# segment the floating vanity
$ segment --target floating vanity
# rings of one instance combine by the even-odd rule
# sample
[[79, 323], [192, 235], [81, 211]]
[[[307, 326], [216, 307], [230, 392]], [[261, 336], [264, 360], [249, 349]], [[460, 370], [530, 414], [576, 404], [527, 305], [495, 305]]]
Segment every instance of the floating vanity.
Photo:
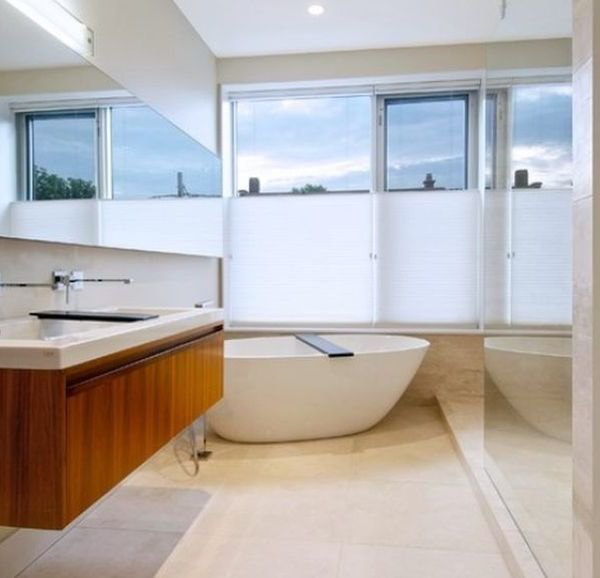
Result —
[[220, 399], [223, 391], [223, 324], [221, 310], [185, 309], [135, 310], [158, 317], [131, 323], [25, 318], [0, 322], [0, 526], [62, 529]]

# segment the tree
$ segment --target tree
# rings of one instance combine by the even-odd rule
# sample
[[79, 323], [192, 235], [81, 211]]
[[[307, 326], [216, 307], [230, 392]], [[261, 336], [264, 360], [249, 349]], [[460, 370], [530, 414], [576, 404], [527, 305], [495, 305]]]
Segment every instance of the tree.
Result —
[[292, 193], [315, 193], [326, 192], [327, 188], [321, 185], [316, 185], [308, 183], [302, 187], [298, 188], [296, 187], [292, 188]]
[[96, 186], [92, 181], [76, 178], [69, 178], [65, 179], [55, 174], [50, 174], [45, 168], [36, 166], [34, 168], [34, 200], [78, 199], [87, 199], [96, 197]]

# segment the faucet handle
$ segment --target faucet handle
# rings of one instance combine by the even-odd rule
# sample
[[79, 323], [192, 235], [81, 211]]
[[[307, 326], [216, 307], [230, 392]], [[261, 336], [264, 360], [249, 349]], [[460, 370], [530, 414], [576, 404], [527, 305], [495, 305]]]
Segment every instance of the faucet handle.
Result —
[[64, 270], [54, 270], [52, 273], [52, 289], [55, 291], [64, 291], [68, 289], [69, 283], [69, 277], [68, 273]]

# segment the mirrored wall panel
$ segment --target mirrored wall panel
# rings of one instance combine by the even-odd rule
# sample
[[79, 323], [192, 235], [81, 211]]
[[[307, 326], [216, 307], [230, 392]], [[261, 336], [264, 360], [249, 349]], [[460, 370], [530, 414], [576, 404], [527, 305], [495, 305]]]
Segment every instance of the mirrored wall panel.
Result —
[[0, 177], [0, 235], [42, 240], [213, 256], [222, 256], [222, 176], [220, 159], [207, 149], [103, 73], [26, 17], [5, 0], [0, 0], [1, 31], [10, 30], [10, 37], [0, 39], [0, 144], [2, 173]]
[[[486, 325], [491, 334], [485, 338], [485, 435], [486, 469], [544, 573], [548, 578], [568, 578], [571, 574], [572, 540], [572, 452], [571, 429], [572, 385], [571, 379], [572, 243], [571, 197], [572, 176], [571, 84], [567, 77], [525, 83], [517, 80], [504, 81], [498, 78], [489, 80], [486, 102], [485, 302]], [[493, 328], [503, 330], [501, 335], [493, 336]]]

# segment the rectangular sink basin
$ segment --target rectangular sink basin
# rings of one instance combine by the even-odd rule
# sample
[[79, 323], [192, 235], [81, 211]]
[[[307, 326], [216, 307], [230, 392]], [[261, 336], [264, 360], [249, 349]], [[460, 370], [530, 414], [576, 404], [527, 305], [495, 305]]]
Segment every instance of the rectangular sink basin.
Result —
[[64, 369], [156, 341], [197, 330], [201, 328], [223, 324], [223, 313], [221, 309], [147, 308], [105, 308], [90, 312], [104, 319], [132, 314], [145, 319], [132, 323], [66, 319], [42, 319], [27, 317], [0, 321], [0, 368], [17, 369], [47, 370]]
[[81, 321], [54, 319], [34, 319], [22, 318], [24, 319], [13, 320], [9, 322], [0, 322], [0, 340], [38, 340], [45, 341], [58, 339], [70, 336], [76, 336], [87, 332], [101, 329], [105, 329], [114, 325], [103, 322]]

